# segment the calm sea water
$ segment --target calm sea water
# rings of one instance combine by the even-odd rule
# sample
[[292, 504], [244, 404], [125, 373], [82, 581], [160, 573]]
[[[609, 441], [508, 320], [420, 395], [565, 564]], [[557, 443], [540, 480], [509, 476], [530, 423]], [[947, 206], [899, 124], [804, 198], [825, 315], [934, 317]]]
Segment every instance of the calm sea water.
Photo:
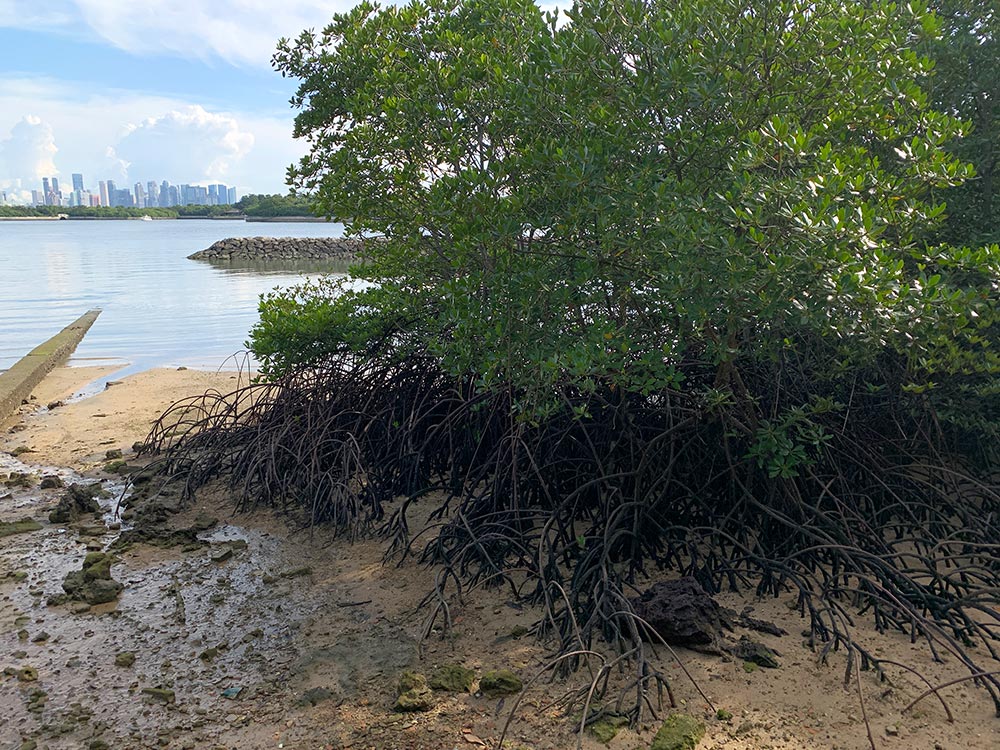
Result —
[[241, 348], [256, 318], [259, 294], [318, 274], [274, 266], [263, 268], [219, 267], [185, 258], [227, 236], [340, 236], [342, 225], [319, 223], [246, 223], [241, 221], [169, 220], [165, 221], [42, 221], [0, 222], [0, 371], [90, 309], [101, 308], [102, 313], [76, 350], [70, 364], [121, 363], [130, 372], [158, 366], [217, 368]]

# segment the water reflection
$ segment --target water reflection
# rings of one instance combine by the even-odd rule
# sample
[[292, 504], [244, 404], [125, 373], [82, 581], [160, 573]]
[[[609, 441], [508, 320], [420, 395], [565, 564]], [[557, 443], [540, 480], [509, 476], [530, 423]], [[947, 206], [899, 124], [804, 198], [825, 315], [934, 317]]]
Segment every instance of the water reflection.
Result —
[[[242, 347], [256, 319], [259, 296], [279, 286], [289, 286], [325, 273], [344, 273], [348, 264], [290, 265], [286, 262], [210, 264], [188, 260], [187, 256], [227, 237], [262, 235], [262, 225], [227, 222], [189, 220], [179, 221], [0, 222], [0, 371], [91, 308], [103, 308], [102, 314], [77, 349], [76, 358], [127, 361], [138, 369], [159, 366], [217, 367]], [[266, 224], [266, 234], [281, 237], [327, 237], [342, 234], [339, 224]]]
[[295, 261], [281, 260], [264, 260], [234, 259], [230, 260], [206, 259], [191, 262], [208, 264], [213, 268], [224, 273], [237, 275], [254, 274], [264, 276], [287, 276], [293, 274], [319, 275], [324, 274], [347, 274], [353, 262], [342, 260], [328, 260], [324, 261], [303, 259]]

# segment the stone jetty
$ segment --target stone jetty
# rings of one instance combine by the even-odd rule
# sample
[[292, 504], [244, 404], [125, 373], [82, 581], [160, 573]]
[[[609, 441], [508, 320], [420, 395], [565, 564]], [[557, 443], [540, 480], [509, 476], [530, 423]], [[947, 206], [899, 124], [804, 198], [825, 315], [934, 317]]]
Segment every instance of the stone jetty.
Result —
[[254, 261], [284, 260], [335, 261], [354, 261], [362, 247], [361, 241], [347, 238], [305, 237], [306, 238], [274, 237], [242, 237], [223, 239], [206, 248], [187, 257], [193, 260], [220, 261], [247, 260]]

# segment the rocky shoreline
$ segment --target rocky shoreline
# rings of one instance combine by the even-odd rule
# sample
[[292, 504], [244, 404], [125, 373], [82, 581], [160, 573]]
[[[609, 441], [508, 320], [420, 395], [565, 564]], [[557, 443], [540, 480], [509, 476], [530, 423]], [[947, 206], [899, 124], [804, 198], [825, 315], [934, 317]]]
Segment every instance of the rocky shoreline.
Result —
[[357, 259], [362, 248], [362, 242], [354, 239], [329, 237], [281, 238], [259, 236], [251, 237], [228, 238], [216, 242], [208, 248], [187, 256], [191, 260], [223, 261], [242, 260], [263, 261], [277, 260], [350, 261]]

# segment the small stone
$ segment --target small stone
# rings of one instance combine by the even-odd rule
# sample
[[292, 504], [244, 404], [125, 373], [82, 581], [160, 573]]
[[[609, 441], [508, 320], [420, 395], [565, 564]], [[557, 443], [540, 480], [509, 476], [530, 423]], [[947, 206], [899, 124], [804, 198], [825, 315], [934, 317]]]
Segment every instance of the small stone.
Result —
[[419, 712], [426, 711], [433, 707], [434, 702], [433, 693], [426, 685], [424, 687], [412, 689], [401, 693], [397, 698], [394, 709], [400, 712]]
[[425, 688], [428, 686], [427, 681], [425, 676], [419, 673], [410, 670], [406, 670], [400, 675], [397, 687], [397, 695], [410, 690]]
[[218, 519], [207, 514], [201, 513], [194, 518], [194, 519], [190, 527], [198, 531], [205, 531], [212, 528], [218, 524]]
[[606, 744], [610, 742], [617, 734], [620, 729], [629, 723], [628, 717], [612, 714], [601, 718], [589, 725], [588, 729], [593, 736], [599, 741]]
[[124, 456], [121, 449], [108, 449], [105, 454], [106, 459], [110, 460], [115, 459], [120, 459]]
[[56, 475], [43, 475], [39, 485], [40, 489], [49, 489], [62, 488], [64, 484], [61, 478]]
[[175, 694], [173, 690], [161, 688], [142, 688], [140, 693], [147, 695], [153, 700], [169, 704], [172, 704], [176, 702]]
[[432, 689], [453, 692], [470, 692], [475, 676], [474, 671], [458, 664], [446, 664], [433, 671], [429, 680], [429, 685]]
[[885, 727], [885, 735], [893, 737], [899, 736], [900, 731], [898, 725], [893, 724]]
[[481, 677], [479, 685], [479, 691], [489, 697], [493, 697], [512, 694], [520, 692], [523, 686], [521, 679], [510, 670], [496, 670], [487, 672]]
[[37, 681], [38, 677], [38, 673], [36, 669], [27, 665], [17, 671], [17, 679], [22, 682], [30, 682]]
[[694, 750], [705, 734], [706, 728], [704, 722], [692, 716], [677, 713], [670, 716], [664, 721], [653, 740], [649, 750]]
[[52, 410], [64, 406], [64, 402], [60, 400], [56, 400], [47, 404], [47, 409]]
[[731, 652], [734, 656], [747, 662], [750, 662], [764, 668], [775, 669], [780, 667], [776, 652], [763, 644], [753, 640], [744, 635], [740, 639]]
[[218, 655], [219, 651], [219, 647], [213, 647], [206, 649], [199, 654], [199, 658], [203, 661], [210, 662], [214, 660]]
[[295, 705], [301, 707], [314, 706], [333, 697], [334, 693], [326, 687], [315, 687], [306, 691], [295, 701]]
[[288, 579], [311, 575], [312, 575], [312, 567], [304, 566], [279, 573], [280, 577]]
[[749, 673], [747, 674], [757, 671], [758, 667], [756, 663], [749, 661], [744, 661], [742, 667], [744, 672]]
[[134, 652], [121, 652], [115, 656], [115, 665], [119, 667], [129, 668], [135, 663], [136, 658]]
[[123, 474], [128, 472], [130, 468], [125, 460], [121, 459], [116, 459], [107, 463], [103, 468], [106, 473], [115, 474]]
[[214, 551], [211, 555], [211, 560], [216, 563], [224, 562], [233, 557], [233, 551], [231, 547], [227, 547]]
[[42, 643], [48, 641], [50, 637], [46, 631], [41, 631], [34, 637], [30, 640], [34, 643]]

